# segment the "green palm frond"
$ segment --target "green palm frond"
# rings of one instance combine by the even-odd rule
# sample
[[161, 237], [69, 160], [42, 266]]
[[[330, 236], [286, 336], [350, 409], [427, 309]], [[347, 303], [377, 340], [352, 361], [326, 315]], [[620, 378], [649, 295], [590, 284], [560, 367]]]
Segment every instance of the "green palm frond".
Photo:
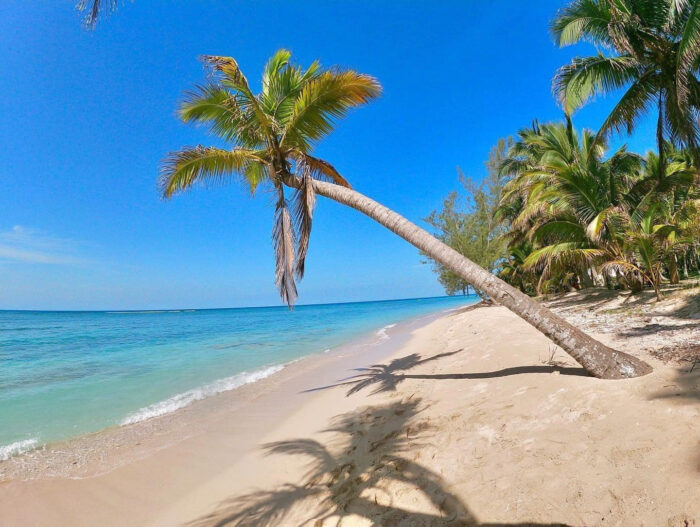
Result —
[[577, 242], [581, 243], [586, 241], [586, 235], [585, 231], [580, 223], [574, 221], [560, 220], [555, 219], [547, 222], [539, 226], [532, 231], [531, 240], [539, 242], [544, 242], [545, 240], [554, 238], [560, 241]]
[[676, 101], [679, 106], [687, 110], [690, 102], [691, 89], [690, 84], [694, 81], [693, 70], [697, 70], [700, 53], [700, 8], [697, 1], [683, 0], [674, 0], [670, 11], [675, 18], [680, 18], [684, 20], [684, 25], [681, 38], [678, 47], [676, 62]]
[[596, 215], [593, 220], [589, 222], [586, 228], [586, 233], [588, 237], [592, 240], [597, 241], [601, 240], [601, 235], [603, 231], [606, 226], [606, 222], [609, 211], [609, 209], [605, 209]]
[[697, 104], [693, 107], [679, 106], [678, 101], [678, 95], [676, 91], [677, 84], [669, 84], [666, 88], [668, 95], [665, 99], [663, 106], [665, 119], [664, 126], [664, 130], [668, 133], [668, 137], [673, 143], [686, 145], [693, 154], [697, 158], [700, 153], [698, 148], [700, 144], [700, 125], [699, 123], [700, 115]]
[[673, 244], [678, 236], [681, 234], [681, 230], [678, 225], [664, 224], [658, 224], [653, 226], [653, 233], [662, 239], [669, 244]]
[[[237, 148], [231, 151], [210, 147], [198, 146], [171, 153], [165, 160], [162, 167], [159, 185], [163, 196], [169, 198], [177, 193], [188, 189], [197, 183], [214, 183], [223, 181], [232, 174], [238, 173], [244, 176], [248, 176], [253, 173], [249, 168], [253, 165], [262, 166], [266, 163], [263, 152]], [[259, 173], [256, 178], [265, 177]], [[256, 186], [260, 181], [255, 181]]]
[[576, 0], [558, 12], [556, 17], [552, 23], [551, 30], [555, 39], [560, 46], [568, 46], [584, 40], [595, 42], [609, 43], [609, 36], [608, 27], [611, 21], [611, 11], [607, 2], [595, 0]]
[[381, 94], [381, 88], [378, 82], [371, 76], [347, 70], [343, 70], [325, 72], [304, 85], [296, 99], [280, 143], [284, 147], [297, 148], [306, 150], [316, 141], [333, 131], [334, 122], [345, 116], [350, 109], [366, 104]]
[[594, 95], [606, 93], [621, 88], [634, 81], [639, 74], [640, 65], [636, 59], [628, 56], [622, 56], [608, 57], [601, 54], [593, 57], [581, 57], [573, 59], [571, 63], [562, 67], [557, 71], [553, 83], [553, 88], [562, 104], [565, 111], [570, 113], [576, 110]]
[[658, 80], [654, 71], [649, 71], [642, 75], [636, 80], [631, 85], [616, 104], [603, 123], [600, 128], [597, 137], [596, 141], [602, 141], [606, 134], [612, 130], [619, 132], [625, 131], [630, 134], [635, 127], [642, 115], [651, 108], [656, 101], [656, 95], [658, 91]]
[[284, 67], [288, 65], [291, 57], [291, 51], [284, 49], [278, 49], [268, 60], [263, 70], [262, 84], [263, 92], [268, 93], [272, 91], [274, 86], [277, 82]]
[[210, 67], [214, 73], [219, 76], [219, 80], [224, 87], [232, 90], [236, 95], [238, 103], [245, 114], [246, 113], [253, 114], [257, 120], [257, 124], [264, 135], [269, 145], [274, 144], [274, 131], [273, 122], [268, 114], [265, 113], [259, 101], [250, 88], [247, 80], [236, 61], [231, 57], [204, 55], [200, 57], [204, 64]]
[[543, 247], [534, 251], [524, 260], [524, 269], [540, 269], [548, 264], [555, 263], [572, 265], [577, 267], [583, 265], [590, 265], [597, 259], [605, 256], [606, 252], [604, 250], [588, 246], [585, 242], [563, 242]]
[[305, 71], [300, 67], [289, 62], [291, 53], [286, 50], [280, 50], [268, 62], [263, 75], [260, 99], [265, 110], [272, 118], [277, 127], [279, 135], [284, 132], [292, 115], [297, 98], [306, 85], [322, 73], [320, 62], [314, 61]]
[[230, 93], [228, 89], [216, 84], [201, 85], [186, 93], [185, 98], [179, 109], [179, 115], [183, 122], [207, 125], [213, 133], [226, 141], [251, 148], [263, 145], [264, 137], [260, 132], [255, 116], [243, 109], [238, 99]]

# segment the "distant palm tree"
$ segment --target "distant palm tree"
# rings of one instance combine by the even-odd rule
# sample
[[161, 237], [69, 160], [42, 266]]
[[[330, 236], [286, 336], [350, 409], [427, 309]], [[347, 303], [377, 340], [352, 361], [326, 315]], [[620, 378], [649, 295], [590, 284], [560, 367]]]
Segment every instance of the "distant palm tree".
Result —
[[[271, 57], [264, 69], [261, 93], [254, 94], [235, 60], [229, 57], [205, 56], [202, 61], [212, 69], [213, 80], [189, 93], [180, 110], [183, 121], [208, 125], [214, 134], [233, 145], [230, 150], [204, 146], [189, 147], [170, 154], [164, 162], [160, 183], [164, 197], [168, 198], [199, 183], [222, 181], [232, 174], [239, 174], [253, 192], [263, 182], [272, 187], [277, 195], [273, 236], [276, 255], [276, 282], [283, 300], [291, 306], [297, 298], [294, 276], [303, 276], [316, 193], [364, 213], [414, 245], [432, 259], [450, 269], [531, 324], [563, 348], [594, 376], [605, 378], [619, 378], [639, 376], [652, 371], [647, 364], [631, 356], [607, 347], [579, 330], [524, 294], [485, 270], [398, 214], [354, 190], [331, 164], [310, 154], [314, 145], [331, 132], [337, 119], [343, 117], [349, 109], [365, 104], [380, 94], [382, 88], [372, 76], [335, 68], [324, 71], [316, 61], [306, 71], [291, 63], [289, 51], [280, 50]], [[285, 193], [285, 187], [295, 189], [291, 213]]]
[[631, 132], [641, 115], [655, 108], [658, 114], [656, 135], [659, 154], [658, 178], [663, 179], [665, 172], [664, 137], [690, 149], [697, 160], [700, 156], [700, 129], [698, 125], [698, 113], [700, 106], [700, 82], [697, 77], [700, 64], [700, 9], [698, 0], [575, 0], [558, 13], [552, 24], [552, 31], [559, 45], [564, 46], [586, 40], [614, 53], [608, 56], [601, 53], [588, 57], [578, 57], [557, 72], [553, 84], [566, 112], [570, 113], [598, 94], [606, 94], [622, 88], [626, 90], [600, 128], [600, 135], [606, 134], [611, 130]]

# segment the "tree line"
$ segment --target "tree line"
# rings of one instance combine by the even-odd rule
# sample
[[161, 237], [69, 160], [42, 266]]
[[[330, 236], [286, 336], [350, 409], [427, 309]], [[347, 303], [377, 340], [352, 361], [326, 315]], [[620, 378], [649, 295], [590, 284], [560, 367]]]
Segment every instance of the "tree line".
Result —
[[[535, 123], [518, 131], [516, 137], [498, 141], [490, 156], [486, 180], [478, 186], [462, 176], [467, 196], [451, 193], [441, 208], [426, 218], [438, 237], [530, 296], [596, 286], [638, 291], [652, 287], [660, 298], [662, 282], [674, 283], [700, 273], [700, 189], [698, 173], [699, 160], [700, 56], [700, 15], [697, 1], [631, 1], [575, 0], [559, 12], [552, 23], [552, 35], [561, 46], [586, 40], [611, 53], [577, 58], [557, 71], [552, 84], [565, 115], [561, 122]], [[613, 152], [608, 151], [608, 140], [612, 132], [632, 132], [640, 118], [651, 111], [656, 115], [656, 151], [640, 155], [622, 147]], [[618, 91], [625, 89], [598, 131], [576, 130], [570, 115], [594, 96]], [[466, 290], [465, 283], [438, 263], [435, 269], [448, 294]]]

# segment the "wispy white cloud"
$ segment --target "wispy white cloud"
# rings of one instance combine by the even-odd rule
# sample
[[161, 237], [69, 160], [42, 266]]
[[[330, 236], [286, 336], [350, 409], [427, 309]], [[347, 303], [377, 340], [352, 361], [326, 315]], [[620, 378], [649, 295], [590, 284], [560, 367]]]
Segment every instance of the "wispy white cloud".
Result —
[[0, 261], [45, 264], [70, 265], [84, 263], [88, 260], [78, 255], [79, 243], [70, 239], [56, 237], [39, 230], [17, 225], [9, 229], [0, 231]]

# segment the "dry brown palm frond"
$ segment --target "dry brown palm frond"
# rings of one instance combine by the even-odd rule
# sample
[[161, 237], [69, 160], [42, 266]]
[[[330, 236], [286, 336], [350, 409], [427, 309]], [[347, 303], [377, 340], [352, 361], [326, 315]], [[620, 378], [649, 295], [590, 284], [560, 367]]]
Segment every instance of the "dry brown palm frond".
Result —
[[291, 216], [282, 186], [277, 184], [278, 200], [276, 204], [274, 225], [272, 235], [276, 259], [276, 283], [283, 301], [291, 308], [297, 299], [297, 291], [294, 279], [294, 263], [295, 259], [294, 238], [294, 232]]
[[297, 163], [307, 165], [310, 169], [312, 178], [331, 182], [348, 188], [352, 188], [351, 184], [329, 163], [322, 159], [314, 157], [297, 149], [290, 151], [290, 156], [295, 159]]
[[234, 84], [236, 88], [244, 88], [245, 92], [249, 90], [247, 79], [243, 74], [235, 59], [232, 57], [209, 55], [201, 55], [200, 58], [201, 62], [207, 66], [211, 67], [213, 71], [222, 74], [224, 78]]
[[305, 266], [305, 260], [307, 253], [312, 225], [313, 213], [316, 197], [311, 176], [311, 168], [305, 163], [298, 166], [298, 171], [301, 171], [301, 185], [296, 189], [293, 202], [293, 219], [297, 237], [296, 267], [295, 269], [296, 275], [299, 279], [303, 278]]

